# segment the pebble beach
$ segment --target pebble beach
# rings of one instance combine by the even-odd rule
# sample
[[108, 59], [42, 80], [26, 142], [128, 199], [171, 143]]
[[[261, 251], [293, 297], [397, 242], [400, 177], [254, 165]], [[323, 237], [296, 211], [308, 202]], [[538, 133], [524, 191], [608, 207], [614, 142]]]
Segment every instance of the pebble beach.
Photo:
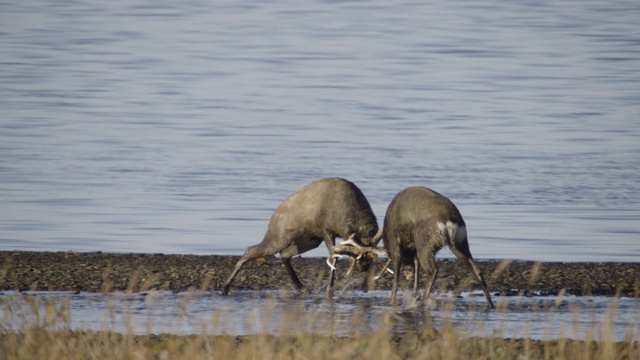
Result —
[[[239, 257], [212, 255], [176, 255], [131, 253], [127, 254], [103, 253], [3, 251], [0, 255], [0, 290], [33, 291], [66, 291], [77, 292], [140, 291], [163, 290], [178, 292], [194, 290], [201, 291], [219, 291]], [[498, 295], [551, 295], [562, 292], [569, 295], [624, 296], [637, 297], [640, 291], [640, 263], [573, 263], [496, 260], [476, 260], [486, 279], [491, 293]], [[278, 258], [271, 257], [246, 263], [236, 278], [231, 289], [254, 290], [293, 289], [292, 283]], [[470, 271], [457, 260], [444, 259], [438, 261], [439, 275], [434, 288], [441, 291], [458, 291], [480, 289]], [[292, 262], [302, 282], [314, 292], [320, 292], [328, 279], [329, 269], [324, 258], [310, 257], [296, 257]], [[338, 262], [337, 287], [359, 289], [362, 281], [357, 281], [362, 274], [345, 276], [349, 262], [345, 259]], [[392, 275], [386, 274], [372, 284], [370, 288], [380, 290], [391, 289]], [[378, 270], [383, 266], [379, 262], [373, 270]]]

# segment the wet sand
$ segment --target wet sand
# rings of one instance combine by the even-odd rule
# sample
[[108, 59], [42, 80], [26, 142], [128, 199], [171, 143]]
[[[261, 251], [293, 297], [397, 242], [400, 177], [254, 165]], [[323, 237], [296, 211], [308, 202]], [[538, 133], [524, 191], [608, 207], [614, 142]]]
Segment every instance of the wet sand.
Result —
[[[83, 292], [168, 290], [172, 291], [209, 290], [219, 291], [239, 257], [211, 255], [205, 256], [191, 255], [137, 254], [55, 252], [1, 251], [0, 256], [0, 290], [39, 291], [62, 291]], [[609, 296], [617, 295], [637, 297], [640, 292], [640, 263], [539, 263], [528, 261], [489, 261], [477, 260], [492, 294], [515, 295], [552, 295], [563, 291], [567, 294]], [[247, 263], [236, 277], [232, 289], [257, 290], [292, 289], [292, 283], [278, 258], [272, 257]], [[438, 260], [439, 274], [435, 288], [443, 291], [481, 289], [468, 269], [456, 260]], [[293, 265], [302, 282], [313, 291], [322, 291], [328, 278], [329, 270], [324, 258], [300, 257], [293, 259]], [[348, 262], [345, 258], [338, 263], [338, 288], [359, 288], [364, 278], [362, 274], [345, 277]], [[372, 285], [374, 289], [383, 290], [391, 288], [391, 274], [386, 274]], [[375, 271], [380, 268], [382, 264], [375, 264]]]

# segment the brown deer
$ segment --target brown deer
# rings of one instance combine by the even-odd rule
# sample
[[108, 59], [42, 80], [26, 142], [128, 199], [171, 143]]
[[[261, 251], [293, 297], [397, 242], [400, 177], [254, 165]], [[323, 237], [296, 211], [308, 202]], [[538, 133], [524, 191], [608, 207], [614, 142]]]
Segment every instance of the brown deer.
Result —
[[396, 295], [401, 266], [414, 262], [415, 271], [414, 282], [414, 292], [418, 282], [419, 267], [427, 274], [427, 282], [424, 293], [424, 300], [426, 304], [432, 288], [438, 273], [435, 257], [436, 253], [444, 246], [448, 246], [455, 255], [468, 266], [482, 286], [489, 308], [494, 308], [485, 280], [480, 270], [474, 262], [469, 248], [465, 223], [457, 207], [446, 197], [426, 187], [409, 187], [396, 195], [391, 202], [387, 210], [384, 221], [383, 230], [384, 246], [393, 264], [392, 304], [396, 305]]
[[[324, 241], [328, 249], [332, 263], [326, 295], [327, 299], [332, 296], [336, 260], [333, 249], [337, 237], [365, 246], [377, 245], [381, 237], [375, 216], [368, 201], [358, 187], [350, 181], [340, 178], [324, 178], [311, 183], [287, 197], [276, 209], [270, 219], [267, 230], [262, 241], [257, 245], [249, 246], [232, 271], [222, 290], [223, 295], [229, 294], [231, 285], [237, 273], [247, 261], [279, 253], [282, 261], [295, 287], [300, 291], [306, 290], [292, 267], [291, 258], [317, 247]], [[367, 269], [371, 258], [363, 257], [357, 260], [363, 271]]]

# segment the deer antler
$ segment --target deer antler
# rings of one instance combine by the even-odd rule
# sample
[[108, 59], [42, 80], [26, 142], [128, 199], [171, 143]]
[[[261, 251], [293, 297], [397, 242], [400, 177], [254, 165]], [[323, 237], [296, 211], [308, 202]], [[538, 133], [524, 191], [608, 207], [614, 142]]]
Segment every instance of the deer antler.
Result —
[[377, 280], [383, 275], [385, 271], [389, 272], [390, 274], [394, 274], [393, 270], [389, 269], [389, 266], [391, 262], [391, 258], [388, 258], [387, 262], [384, 264], [383, 268], [374, 278], [374, 280]]
[[377, 244], [381, 239], [383, 236], [383, 227], [380, 227], [377, 232], [374, 236], [372, 240], [373, 245], [374, 244]]
[[358, 258], [368, 253], [371, 253], [375, 255], [380, 256], [387, 257], [388, 255], [386, 251], [383, 247], [369, 246], [363, 246], [359, 244], [351, 238], [344, 241], [337, 245], [332, 248], [334, 253], [344, 255], [346, 255]]
[[[356, 260], [369, 253], [375, 255], [376, 258], [383, 257], [387, 257], [388, 259], [379, 274], [375, 276], [375, 280], [379, 279], [383, 274], [386, 271], [392, 274], [394, 273], [389, 267], [391, 260], [388, 256], [387, 252], [384, 247], [368, 246], [363, 246], [356, 242], [353, 235], [346, 240], [336, 245], [332, 248], [333, 252], [333, 255], [326, 259], [326, 263], [333, 271], [337, 270], [331, 260], [336, 259], [344, 255], [348, 256]], [[356, 261], [352, 261], [347, 273], [348, 276], [353, 269]], [[382, 229], [381, 228], [373, 239], [379, 239], [382, 233]]]

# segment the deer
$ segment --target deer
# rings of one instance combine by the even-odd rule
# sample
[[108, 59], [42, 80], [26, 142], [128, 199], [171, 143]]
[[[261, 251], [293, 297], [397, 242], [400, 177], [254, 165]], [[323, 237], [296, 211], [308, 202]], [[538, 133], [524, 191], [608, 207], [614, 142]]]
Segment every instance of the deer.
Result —
[[[385, 270], [393, 274], [391, 304], [395, 307], [398, 282], [401, 268], [408, 282], [413, 281], [414, 293], [417, 292], [420, 268], [427, 274], [427, 281], [424, 293], [425, 306], [438, 273], [435, 255], [445, 245], [467, 266], [482, 285], [488, 308], [494, 308], [483, 274], [474, 262], [469, 247], [465, 223], [460, 212], [450, 199], [426, 187], [409, 187], [398, 193], [393, 199], [387, 209], [381, 232], [385, 247], [364, 246], [352, 241], [342, 242], [333, 249], [336, 254], [350, 254], [358, 258], [370, 254], [376, 257], [380, 256], [389, 258], [375, 279], [381, 277]], [[387, 269], [393, 262], [393, 270]]]
[[[359, 188], [354, 183], [342, 178], [334, 177], [320, 179], [312, 182], [290, 195], [280, 203], [272, 215], [262, 241], [256, 245], [249, 246], [236, 264], [223, 286], [222, 293], [228, 296], [233, 281], [239, 271], [246, 262], [255, 259], [278, 254], [296, 289], [302, 292], [310, 292], [299, 279], [291, 263], [291, 258], [316, 248], [324, 241], [329, 253], [330, 271], [328, 284], [325, 295], [328, 300], [332, 297], [337, 257], [333, 250], [337, 237], [359, 246], [370, 247], [380, 241], [382, 233], [378, 226], [376, 218], [367, 199]], [[355, 260], [362, 271], [367, 271], [371, 262], [370, 257], [363, 256]], [[349, 256], [354, 257], [352, 253], [343, 253]]]
[[424, 292], [424, 303], [426, 304], [432, 288], [438, 274], [438, 269], [435, 260], [436, 253], [445, 246], [468, 267], [482, 286], [487, 302], [487, 307], [493, 309], [494, 305], [491, 299], [483, 274], [473, 260], [468, 243], [466, 225], [460, 212], [450, 199], [428, 188], [418, 186], [404, 189], [395, 196], [388, 207], [384, 218], [383, 231], [384, 246], [393, 265], [393, 277], [391, 301], [392, 305], [396, 305], [396, 295], [401, 266], [414, 263], [414, 292], [417, 288], [420, 268], [424, 271], [427, 279]]

